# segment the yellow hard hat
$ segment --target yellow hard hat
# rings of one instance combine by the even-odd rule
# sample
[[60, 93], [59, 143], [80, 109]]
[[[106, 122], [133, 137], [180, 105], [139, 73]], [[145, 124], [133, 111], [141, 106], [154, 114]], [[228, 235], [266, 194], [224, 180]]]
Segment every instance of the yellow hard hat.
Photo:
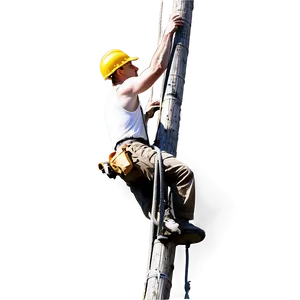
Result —
[[123, 51], [116, 49], [115, 49], [108, 51], [102, 58], [100, 64], [100, 70], [102, 75], [105, 81], [111, 75], [119, 68], [125, 64], [131, 61], [137, 60], [139, 58], [137, 57], [130, 57], [125, 53]]

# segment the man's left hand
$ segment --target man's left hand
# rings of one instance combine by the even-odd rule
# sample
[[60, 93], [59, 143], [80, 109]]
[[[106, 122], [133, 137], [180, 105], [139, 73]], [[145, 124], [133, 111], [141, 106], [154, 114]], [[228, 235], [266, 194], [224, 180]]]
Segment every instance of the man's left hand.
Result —
[[160, 109], [160, 101], [156, 101], [158, 100], [152, 102], [148, 102], [147, 104], [146, 109], [146, 115], [148, 118], [152, 118], [154, 115], [154, 113]]

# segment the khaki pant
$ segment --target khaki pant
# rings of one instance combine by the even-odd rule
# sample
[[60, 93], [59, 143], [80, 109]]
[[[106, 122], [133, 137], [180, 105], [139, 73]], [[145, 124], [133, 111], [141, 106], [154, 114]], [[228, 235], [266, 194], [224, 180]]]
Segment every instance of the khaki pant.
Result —
[[[131, 172], [125, 176], [121, 176], [131, 190], [142, 209], [144, 215], [148, 218], [151, 211], [153, 188], [153, 183], [156, 155], [156, 151], [144, 144], [139, 142], [133, 142], [127, 146], [127, 149], [130, 153], [134, 166]], [[195, 203], [195, 185], [193, 172], [188, 167], [188, 166], [179, 161], [172, 155], [162, 151], [162, 158], [165, 171], [164, 175], [166, 184], [171, 187], [174, 195], [173, 200], [173, 206], [176, 219], [177, 218], [184, 218], [190, 220], [194, 219], [193, 218]]]

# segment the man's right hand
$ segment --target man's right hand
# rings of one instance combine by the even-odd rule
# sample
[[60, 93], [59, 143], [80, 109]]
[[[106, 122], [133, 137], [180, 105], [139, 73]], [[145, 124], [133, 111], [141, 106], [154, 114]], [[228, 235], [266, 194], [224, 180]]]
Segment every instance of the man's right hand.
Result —
[[167, 67], [169, 62], [172, 42], [172, 38], [173, 34], [179, 26], [183, 26], [184, 24], [183, 18], [177, 14], [173, 14], [170, 18], [166, 27], [164, 34], [158, 47], [153, 56], [149, 67], [145, 70], [137, 77], [134, 76], [126, 79], [118, 90], [119, 95], [123, 97], [128, 101], [136, 101], [137, 95], [142, 93], [149, 89], [155, 82], [163, 73]]
[[170, 16], [165, 32], [165, 35], [172, 34], [177, 30], [179, 26], [183, 26], [184, 24], [183, 18], [177, 14], [174, 14]]

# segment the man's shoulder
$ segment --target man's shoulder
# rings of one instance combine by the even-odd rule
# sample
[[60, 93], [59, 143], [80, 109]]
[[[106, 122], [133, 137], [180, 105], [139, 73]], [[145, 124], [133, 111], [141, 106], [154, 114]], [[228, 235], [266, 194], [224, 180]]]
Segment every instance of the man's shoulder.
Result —
[[110, 90], [110, 93], [116, 93], [117, 89], [118, 90], [120, 86], [120, 84], [116, 85], [113, 85]]
[[126, 88], [128, 88], [127, 81], [131, 78], [129, 78], [117, 87], [113, 93], [114, 93], [116, 101], [120, 104], [122, 108], [131, 112], [135, 111], [139, 103], [138, 96], [137, 94], [133, 94], [131, 90]]
[[116, 101], [117, 103], [118, 96], [116, 90], [116, 86], [112, 86], [107, 95], [106, 100], [106, 106], [110, 106], [115, 105]]
[[113, 98], [114, 99], [119, 98], [120, 96], [119, 91], [118, 93], [120, 86], [121, 85], [114, 85], [114, 87], [113, 85], [109, 91], [107, 98], [108, 100]]
[[130, 97], [135, 94], [133, 93], [135, 85], [139, 84], [138, 83], [138, 77], [130, 77], [123, 82], [119, 84], [117, 89], [116, 90], [119, 95], [126, 96], [130, 96]]

